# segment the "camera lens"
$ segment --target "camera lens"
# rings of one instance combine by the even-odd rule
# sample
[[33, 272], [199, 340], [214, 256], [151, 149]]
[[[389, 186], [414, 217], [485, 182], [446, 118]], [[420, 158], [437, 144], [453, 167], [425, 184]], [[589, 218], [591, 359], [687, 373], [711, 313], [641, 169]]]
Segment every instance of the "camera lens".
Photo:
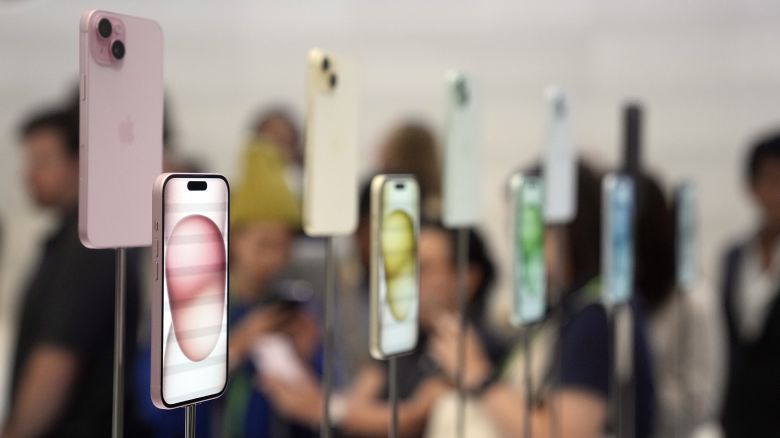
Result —
[[112, 32], [112, 25], [110, 21], [106, 18], [102, 18], [99, 22], [97, 27], [98, 33], [102, 38], [107, 38], [111, 36]]
[[323, 71], [327, 71], [330, 67], [330, 62], [328, 57], [324, 57], [322, 61], [321, 67]]
[[118, 40], [116, 40], [112, 43], [111, 48], [111, 50], [112, 54], [115, 59], [120, 60], [125, 56], [125, 46], [123, 42]]
[[331, 88], [335, 88], [337, 84], [337, 76], [336, 74], [332, 74], [329, 78], [329, 83]]

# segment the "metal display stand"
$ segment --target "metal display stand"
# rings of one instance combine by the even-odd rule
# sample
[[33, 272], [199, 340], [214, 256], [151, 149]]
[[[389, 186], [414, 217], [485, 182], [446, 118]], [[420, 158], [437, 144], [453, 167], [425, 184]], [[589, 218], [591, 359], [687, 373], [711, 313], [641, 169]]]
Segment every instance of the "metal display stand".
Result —
[[525, 358], [523, 366], [525, 393], [525, 412], [523, 424], [523, 438], [532, 438], [533, 433], [532, 426], [533, 404], [533, 388], [532, 365], [531, 330], [532, 330], [531, 326], [527, 326], [523, 332], [522, 337], [523, 346], [525, 353]]
[[196, 404], [193, 404], [185, 406], [185, 438], [194, 438], [196, 434], [195, 432], [196, 428]]
[[125, 312], [126, 290], [126, 264], [127, 248], [117, 248], [115, 258], [115, 309], [113, 387], [112, 422], [112, 437], [117, 438], [121, 438], [123, 434], [124, 400], [124, 374], [125, 367], [124, 356], [125, 334]]
[[392, 356], [389, 360], [388, 376], [389, 384], [389, 397], [391, 405], [391, 413], [389, 433], [389, 438], [398, 438], [398, 400], [397, 375], [397, 358]]
[[612, 370], [611, 392], [612, 396], [609, 409], [615, 436], [621, 438], [632, 438], [634, 434], [634, 409], [633, 362], [633, 313], [629, 303], [624, 303], [613, 306], [608, 309], [609, 326], [611, 334], [613, 349], [611, 364]]
[[330, 410], [330, 401], [333, 388], [333, 346], [335, 326], [336, 296], [335, 286], [336, 276], [336, 264], [333, 240], [332, 236], [325, 237], [326, 263], [326, 280], [323, 315], [324, 325], [323, 368], [323, 406], [320, 436], [324, 438], [328, 438], [332, 436], [332, 428]]
[[465, 354], [465, 339], [467, 323], [466, 312], [467, 279], [468, 265], [469, 232], [467, 227], [462, 227], [457, 230], [457, 253], [458, 297], [459, 327], [457, 350], [457, 366], [455, 376], [455, 380], [458, 396], [456, 419], [457, 423], [456, 430], [458, 438], [464, 438], [465, 420], [465, 412], [466, 394], [463, 382]]

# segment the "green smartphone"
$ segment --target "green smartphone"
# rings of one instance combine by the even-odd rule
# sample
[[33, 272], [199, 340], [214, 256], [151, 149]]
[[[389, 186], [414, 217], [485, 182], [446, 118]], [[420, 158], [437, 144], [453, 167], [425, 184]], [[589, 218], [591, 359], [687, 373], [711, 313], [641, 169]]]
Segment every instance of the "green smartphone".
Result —
[[521, 326], [542, 321], [546, 311], [546, 275], [544, 246], [545, 234], [544, 207], [544, 189], [541, 177], [518, 174], [513, 175], [510, 179], [511, 232], [513, 248], [513, 284], [512, 323], [517, 326]]

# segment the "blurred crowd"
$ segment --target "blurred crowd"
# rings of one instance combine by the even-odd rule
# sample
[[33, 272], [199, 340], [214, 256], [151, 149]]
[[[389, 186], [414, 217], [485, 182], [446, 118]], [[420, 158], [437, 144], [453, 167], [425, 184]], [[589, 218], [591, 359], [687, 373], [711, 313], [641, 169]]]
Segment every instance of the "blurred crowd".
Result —
[[[413, 353], [397, 359], [399, 437], [454, 437], [459, 420], [464, 420], [465, 437], [523, 437], [529, 428], [534, 437], [599, 437], [619, 430], [610, 404], [617, 390], [611, 376], [615, 348], [611, 315], [600, 300], [601, 244], [601, 178], [609, 170], [582, 159], [578, 164], [576, 217], [571, 223], [549, 229], [545, 241], [550, 291], [546, 321], [530, 330], [508, 328], [507, 291], [498, 291], [496, 277], [508, 263], [497, 259], [479, 228], [469, 229], [465, 350], [462, 380], [467, 393], [463, 418], [457, 418], [455, 380], [459, 363], [456, 348], [459, 331], [455, 232], [441, 226], [441, 146], [437, 133], [424, 123], [409, 119], [392, 128], [380, 144], [373, 173], [411, 173], [421, 184], [423, 220], [419, 241], [420, 281], [420, 340]], [[719, 281], [701, 291], [680, 290], [676, 282], [676, 226], [670, 188], [644, 169], [636, 179], [635, 293], [630, 305], [630, 354], [632, 437], [687, 437], [718, 424], [726, 437], [771, 437], [780, 426], [780, 286], [780, 133], [764, 137], [745, 149], [745, 182], [761, 221], [724, 252]], [[261, 112], [252, 124], [231, 180], [229, 384], [223, 397], [197, 405], [198, 436], [315, 437], [322, 422], [324, 241], [305, 236], [301, 230], [302, 131], [297, 116], [280, 105]], [[56, 214], [59, 223], [37, 242], [39, 255], [19, 296], [7, 413], [1, 436], [108, 436], [111, 427], [115, 252], [85, 249], [78, 239], [78, 101], [74, 99], [59, 106], [26, 115], [17, 130], [28, 196], [41, 208]], [[391, 414], [386, 363], [371, 359], [368, 353], [370, 195], [367, 177], [361, 188], [357, 233], [338, 242], [338, 307], [331, 419], [338, 437], [386, 437]], [[147, 249], [132, 249], [128, 255], [125, 426], [127, 436], [183, 436], [184, 413], [154, 409], [149, 396], [150, 353], [149, 256]], [[195, 172], [209, 169], [190, 159], [174, 139], [170, 112], [165, 114], [164, 171]], [[259, 343], [274, 344], [275, 358], [263, 361], [256, 349]], [[718, 296], [716, 309], [702, 304], [703, 295]], [[528, 163], [527, 173], [543, 173], [538, 164]]]

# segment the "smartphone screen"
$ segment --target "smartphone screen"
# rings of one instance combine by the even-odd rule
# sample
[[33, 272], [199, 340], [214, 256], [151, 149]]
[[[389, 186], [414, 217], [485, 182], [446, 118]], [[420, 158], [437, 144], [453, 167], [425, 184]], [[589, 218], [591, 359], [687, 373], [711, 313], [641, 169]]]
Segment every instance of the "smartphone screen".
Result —
[[227, 287], [229, 215], [229, 190], [225, 178], [214, 175], [189, 175], [168, 177], [163, 188], [163, 204], [161, 270], [163, 277], [162, 332], [162, 395], [164, 402], [172, 407], [215, 396], [223, 391], [227, 380]]
[[544, 218], [544, 193], [542, 180], [537, 177], [514, 175], [510, 183], [512, 196], [512, 235], [514, 250], [513, 324], [519, 326], [543, 320], [546, 309], [546, 276], [544, 246], [545, 225]]
[[676, 236], [677, 284], [683, 290], [689, 290], [696, 281], [696, 267], [697, 263], [696, 254], [697, 231], [696, 227], [697, 221], [696, 202], [697, 198], [696, 187], [691, 183], [683, 183], [677, 189], [675, 194]]
[[382, 358], [409, 352], [417, 345], [418, 329], [419, 281], [418, 271], [419, 186], [412, 177], [379, 177], [382, 181], [376, 187], [379, 195], [378, 232], [375, 241], [377, 245], [375, 253], [376, 284], [374, 297], [376, 314], [372, 325], [376, 325], [372, 351], [375, 357]]
[[602, 264], [605, 299], [608, 304], [614, 304], [625, 303], [631, 298], [633, 290], [634, 262], [633, 236], [634, 186], [632, 179], [626, 175], [610, 174], [605, 178], [603, 186], [603, 219], [602, 238], [604, 239], [602, 247]]

